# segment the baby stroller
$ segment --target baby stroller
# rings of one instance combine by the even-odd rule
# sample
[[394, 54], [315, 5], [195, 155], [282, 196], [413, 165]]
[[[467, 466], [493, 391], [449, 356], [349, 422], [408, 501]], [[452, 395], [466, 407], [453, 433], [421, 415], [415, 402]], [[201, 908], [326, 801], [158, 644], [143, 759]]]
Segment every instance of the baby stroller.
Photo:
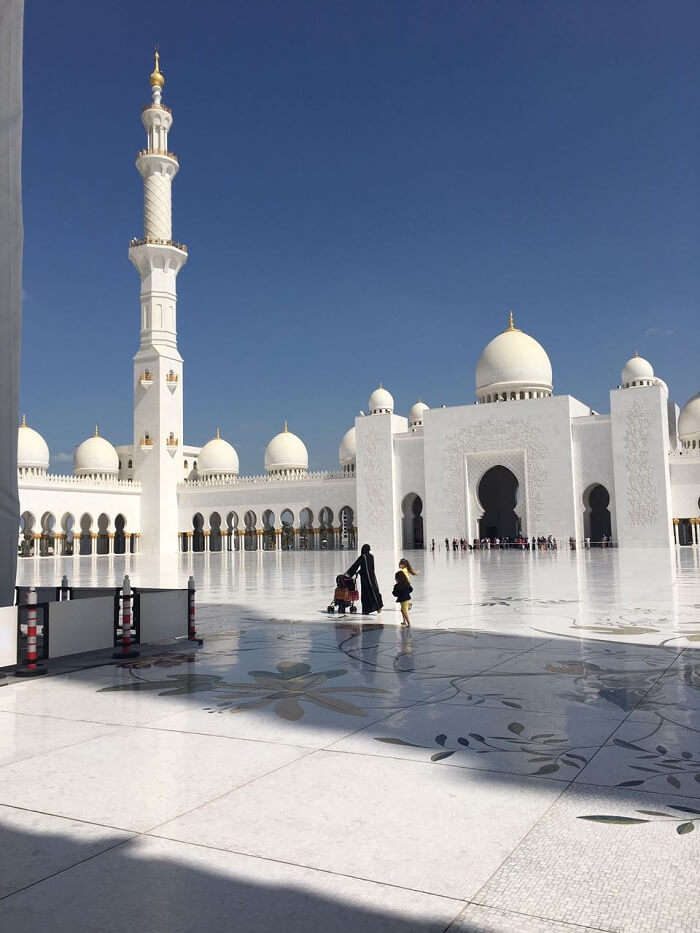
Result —
[[357, 590], [355, 578], [342, 574], [336, 577], [336, 587], [334, 593], [333, 601], [327, 608], [327, 614], [333, 614], [337, 609], [339, 613], [344, 613], [349, 610], [350, 613], [357, 613], [357, 608], [354, 604], [359, 598], [359, 594]]

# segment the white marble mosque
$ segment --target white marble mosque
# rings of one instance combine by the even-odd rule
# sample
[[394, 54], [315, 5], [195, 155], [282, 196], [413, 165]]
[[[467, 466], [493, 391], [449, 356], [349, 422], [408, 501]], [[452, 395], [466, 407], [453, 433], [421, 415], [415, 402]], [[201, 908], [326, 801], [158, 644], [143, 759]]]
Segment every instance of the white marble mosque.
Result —
[[[141, 339], [133, 363], [133, 441], [114, 447], [98, 430], [75, 448], [73, 476], [49, 473], [49, 449], [38, 431], [23, 420], [18, 433], [18, 463], [21, 512], [19, 552], [26, 557], [191, 551], [355, 549], [360, 536], [380, 549], [425, 548], [432, 540], [554, 535], [560, 542], [611, 541], [621, 546], [669, 547], [700, 544], [700, 392], [679, 409], [649, 362], [635, 354], [624, 364], [620, 384], [610, 391], [610, 413], [599, 413], [567, 394], [555, 394], [552, 365], [542, 344], [515, 326], [512, 314], [505, 330], [487, 343], [475, 368], [476, 401], [436, 409], [419, 400], [405, 417], [396, 413], [390, 391], [380, 384], [341, 440], [337, 470], [311, 472], [306, 445], [287, 425], [268, 442], [261, 475], [241, 476], [236, 448], [218, 433], [202, 447], [185, 444], [183, 421], [183, 361], [177, 347], [176, 278], [187, 259], [187, 248], [172, 239], [171, 186], [180, 164], [167, 147], [173, 112], [161, 100], [164, 81], [157, 58], [151, 78], [152, 100], [141, 112], [148, 141], [135, 162], [144, 184], [144, 236], [131, 242], [128, 255], [140, 275]], [[348, 414], [356, 406], [359, 399], [348, 398]]]

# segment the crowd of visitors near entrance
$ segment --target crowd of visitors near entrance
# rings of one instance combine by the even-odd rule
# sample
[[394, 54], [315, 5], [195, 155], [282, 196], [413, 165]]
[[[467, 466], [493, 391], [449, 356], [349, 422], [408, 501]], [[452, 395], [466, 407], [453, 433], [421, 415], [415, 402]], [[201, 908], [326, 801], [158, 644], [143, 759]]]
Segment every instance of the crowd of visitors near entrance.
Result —
[[[493, 537], [475, 538], [470, 542], [464, 538], [444, 538], [444, 546], [446, 551], [464, 551], [510, 549], [523, 550], [558, 550], [557, 538], [552, 535], [528, 538], [520, 535], [514, 537], [507, 536], [501, 537]], [[431, 539], [431, 551], [440, 550], [440, 544], [436, 545], [435, 539]]]
[[[475, 538], [470, 542], [464, 538], [444, 538], [444, 550], [449, 551], [464, 551], [513, 549], [525, 551], [557, 551], [559, 546], [555, 535], [549, 535], [529, 538], [521, 535], [514, 536]], [[611, 537], [603, 534], [601, 540], [592, 542], [590, 537], [584, 538], [584, 548], [589, 549], [593, 546], [606, 548], [614, 546]], [[443, 544], [432, 538], [430, 549], [433, 552], [441, 550]], [[570, 537], [568, 542], [570, 550], [576, 550], [576, 541], [575, 537]]]

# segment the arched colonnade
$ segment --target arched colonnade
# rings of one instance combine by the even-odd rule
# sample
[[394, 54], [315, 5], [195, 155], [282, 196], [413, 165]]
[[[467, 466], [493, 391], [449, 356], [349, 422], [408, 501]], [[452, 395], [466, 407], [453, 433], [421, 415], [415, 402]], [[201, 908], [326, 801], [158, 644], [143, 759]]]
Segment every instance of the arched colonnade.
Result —
[[179, 533], [179, 551], [194, 552], [302, 550], [356, 550], [357, 534], [353, 509], [349, 506], [341, 507], [336, 516], [330, 507], [324, 506], [316, 514], [308, 507], [302, 509], [296, 514], [291, 508], [284, 508], [278, 514], [270, 508], [259, 513], [252, 509], [225, 512], [216, 510], [207, 515], [197, 511], [192, 517], [191, 527]]
[[119, 512], [113, 519], [104, 511], [94, 515], [87, 512], [77, 515], [67, 511], [58, 519], [54, 512], [46, 511], [38, 518], [28, 509], [20, 515], [18, 538], [18, 555], [24, 558], [55, 557], [106, 556], [138, 553], [140, 533], [128, 530], [126, 517]]

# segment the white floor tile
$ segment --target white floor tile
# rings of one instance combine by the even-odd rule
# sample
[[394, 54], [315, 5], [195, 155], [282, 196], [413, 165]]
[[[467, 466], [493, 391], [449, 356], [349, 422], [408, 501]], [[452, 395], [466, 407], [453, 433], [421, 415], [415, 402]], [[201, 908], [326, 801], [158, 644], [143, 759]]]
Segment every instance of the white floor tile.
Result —
[[437, 769], [420, 763], [320, 751], [197, 811], [158, 828], [155, 834], [175, 839], [278, 858], [309, 866], [456, 898], [467, 898], [474, 894], [561, 791], [560, 786], [502, 776], [496, 781], [463, 769]]
[[295, 759], [302, 751], [286, 746], [146, 729], [123, 729], [109, 735], [0, 768], [0, 803], [91, 821], [130, 830], [143, 831]]

